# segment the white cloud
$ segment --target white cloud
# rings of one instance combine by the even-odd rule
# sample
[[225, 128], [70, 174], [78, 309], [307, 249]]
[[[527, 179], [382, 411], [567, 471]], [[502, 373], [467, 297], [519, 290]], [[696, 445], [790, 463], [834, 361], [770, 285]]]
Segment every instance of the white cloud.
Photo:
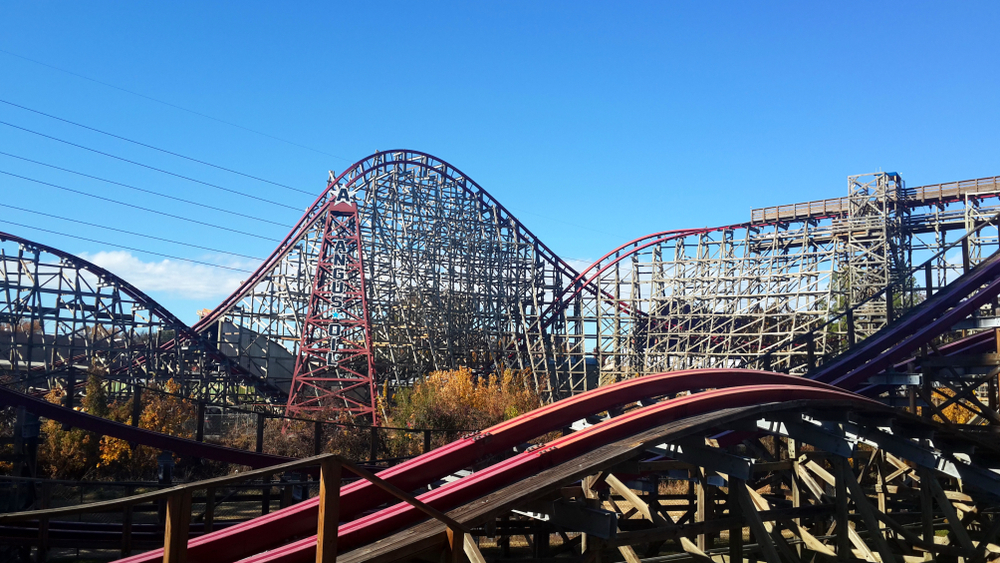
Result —
[[[80, 253], [81, 257], [107, 270], [147, 293], [159, 292], [177, 297], [193, 299], [220, 298], [227, 296], [237, 289], [241, 281], [247, 278], [249, 274], [221, 269], [208, 266], [167, 259], [156, 262], [145, 262], [126, 251], [110, 251], [112, 252]], [[232, 266], [250, 269], [244, 264], [233, 264]]]

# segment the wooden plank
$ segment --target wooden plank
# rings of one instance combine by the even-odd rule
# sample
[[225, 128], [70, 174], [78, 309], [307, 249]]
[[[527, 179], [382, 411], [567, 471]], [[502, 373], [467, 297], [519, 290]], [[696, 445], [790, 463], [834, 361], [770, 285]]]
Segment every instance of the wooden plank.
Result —
[[187, 563], [187, 548], [191, 510], [191, 490], [182, 490], [167, 499], [167, 505], [163, 563]]
[[[700, 561], [703, 563], [715, 563], [710, 556], [709, 556], [693, 542], [689, 539], [682, 536], [680, 539], [680, 543], [685, 552], [691, 555], [695, 561]], [[702, 533], [699, 537], [705, 537]]]
[[922, 486], [927, 486], [940, 507], [945, 514], [945, 517], [956, 538], [959, 542], [962, 548], [971, 552], [975, 550], [971, 538], [962, 523], [954, 507], [945, 494], [938, 481], [929, 470], [925, 468], [921, 468], [921, 473], [923, 477]]
[[471, 535], [467, 534], [463, 534], [464, 538], [464, 552], [471, 563], [486, 563], [486, 561]]
[[612, 474], [608, 474], [605, 480], [612, 490], [621, 496], [634, 507], [636, 508], [643, 517], [658, 526], [664, 526], [666, 523], [662, 516], [657, 512], [650, 509], [649, 505], [644, 501], [633, 491]]
[[335, 563], [337, 558], [337, 547], [339, 520], [341, 474], [341, 465], [336, 458], [327, 458], [322, 462], [320, 475], [319, 508], [317, 527], [316, 563]]
[[836, 480], [832, 474], [827, 471], [814, 461], [810, 460], [804, 464], [808, 469], [822, 480], [832, 486], [835, 486]]
[[846, 459], [840, 458], [837, 463], [840, 467], [840, 476], [845, 482], [857, 509], [861, 514], [870, 535], [873, 539], [883, 562], [892, 563], [896, 558], [885, 538], [884, 532], [875, 513], [859, 483], [854, 476]]
[[770, 537], [769, 530], [761, 519], [758, 509], [750, 495], [751, 490], [749, 486], [745, 486], [737, 490], [739, 497], [739, 501], [746, 520], [749, 524], [752, 532], [768, 563], [780, 563], [781, 559], [775, 547], [774, 543], [768, 540]]

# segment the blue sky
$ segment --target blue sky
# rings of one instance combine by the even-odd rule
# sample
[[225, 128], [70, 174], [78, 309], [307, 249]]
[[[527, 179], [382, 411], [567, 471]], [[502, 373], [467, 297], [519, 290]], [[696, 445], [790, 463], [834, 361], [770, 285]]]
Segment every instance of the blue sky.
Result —
[[[679, 2], [621, 3], [539, 2], [374, 3], [172, 2], [0, 2], [0, 99], [310, 192], [305, 194], [195, 164], [0, 103], [0, 121], [290, 206], [285, 209], [135, 166], [0, 124], [0, 151], [291, 226], [324, 185], [328, 169], [339, 171], [377, 149], [410, 148], [440, 156], [470, 175], [561, 256], [581, 264], [646, 233], [675, 228], [746, 222], [751, 208], [844, 195], [847, 175], [883, 170], [898, 171], [910, 186], [1000, 175], [1000, 40], [996, 34], [1000, 5], [994, 2], [932, 3]], [[0, 170], [258, 235], [252, 237], [151, 214], [0, 174], [0, 203], [257, 257], [266, 256], [287, 228], [186, 205], [1, 155]], [[190, 323], [197, 309], [214, 307], [244, 275], [12, 225], [9, 221], [237, 268], [255, 267], [255, 260], [142, 239], [0, 206], [0, 228], [96, 260], [141, 287]]]

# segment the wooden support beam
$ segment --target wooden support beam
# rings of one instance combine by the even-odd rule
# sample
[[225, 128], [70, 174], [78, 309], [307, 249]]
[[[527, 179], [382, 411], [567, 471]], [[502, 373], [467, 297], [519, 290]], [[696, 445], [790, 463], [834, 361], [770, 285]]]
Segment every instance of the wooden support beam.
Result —
[[472, 536], [468, 534], [464, 534], [464, 552], [471, 563], [486, 563], [485, 559]]
[[728, 480], [729, 489], [728, 493], [727, 504], [729, 512], [729, 516], [737, 519], [738, 524], [729, 529], [729, 556], [731, 562], [741, 561], [743, 556], [743, 513], [739, 498], [739, 491], [746, 488], [745, 481], [730, 476]]
[[614, 492], [622, 497], [637, 510], [646, 519], [658, 526], [666, 526], [667, 523], [659, 512], [653, 509], [633, 491], [612, 474], [608, 474], [605, 481]]
[[[702, 563], [715, 563], [712, 558], [705, 553], [705, 552], [687, 537], [682, 536], [679, 538], [682, 549], [687, 553], [692, 556], [693, 559]], [[704, 538], [704, 534], [700, 534], [698, 538]]]
[[750, 528], [768, 563], [780, 563], [781, 559], [773, 542], [769, 541], [770, 537], [769, 531], [765, 526], [755, 505], [749, 493], [750, 489], [747, 485], [737, 490], [741, 508]]
[[851, 543], [848, 502], [847, 497], [847, 488], [845, 479], [835, 479], [836, 520], [835, 527], [836, 532], [838, 560], [845, 561], [851, 559], [852, 552], [850, 546]]
[[[756, 509], [755, 516], [762, 521], [765, 531], [769, 536], [774, 546], [779, 550], [786, 560], [795, 562], [799, 561], [799, 554], [789, 546], [782, 534], [780, 526], [776, 525], [769, 521], [761, 519], [760, 513], [771, 510], [770, 503], [761, 495], [751, 488], [747, 486], [745, 489], [749, 495], [753, 504]], [[758, 543], [765, 541], [758, 537]]]
[[[121, 557], [128, 557], [132, 551], [132, 535], [133, 513], [133, 507], [130, 505], [123, 508], [123, 518]], [[132, 496], [135, 487], [130, 485], [125, 488], [125, 497]]]
[[187, 548], [191, 511], [191, 489], [183, 489], [167, 499], [163, 563], [187, 563]]
[[840, 479], [844, 480], [856, 507], [858, 512], [860, 513], [881, 557], [882, 563], [892, 563], [899, 560], [892, 551], [885, 537], [879, 521], [874, 512], [865, 494], [851, 470], [847, 459], [837, 457], [834, 461], [835, 466], [840, 470]]
[[930, 470], [925, 468], [920, 468], [922, 479], [921, 483], [922, 487], [928, 487], [933, 497], [943, 512], [948, 523], [957, 540], [963, 549], [970, 552], [974, 552], [974, 547], [971, 539], [951, 502], [947, 497], [936, 477], [932, 474]]
[[[694, 472], [695, 480], [694, 479], [695, 504], [695, 522], [700, 523], [705, 522], [707, 518], [707, 495], [704, 470], [698, 470]], [[704, 549], [709, 549], [706, 534], [699, 534], [697, 537], [697, 547], [702, 553]]]
[[319, 500], [319, 511], [317, 527], [317, 538], [316, 563], [335, 563], [337, 555], [337, 545], [339, 521], [341, 473], [342, 469], [340, 462], [334, 458], [328, 458], [321, 461]]
[[209, 533], [213, 531], [214, 525], [215, 502], [216, 490], [213, 486], [206, 489], [205, 498], [205, 509], [203, 517], [204, 527], [204, 533]]
[[465, 539], [466, 534], [461, 530], [448, 527], [446, 531], [447, 542], [448, 546], [446, 556], [446, 560], [450, 563], [463, 563], [462, 555], [465, 553]]

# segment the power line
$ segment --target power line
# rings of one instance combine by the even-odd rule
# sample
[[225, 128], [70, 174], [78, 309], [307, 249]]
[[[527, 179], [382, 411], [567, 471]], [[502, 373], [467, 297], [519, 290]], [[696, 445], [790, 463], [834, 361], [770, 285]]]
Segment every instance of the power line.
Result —
[[20, 211], [85, 225], [151, 239], [208, 251], [230, 255], [253, 260], [258, 260], [263, 261], [263, 258], [238, 253], [194, 244], [137, 232], [121, 229], [80, 220], [47, 213], [6, 204], [0, 203], [0, 207], [4, 207]]
[[0, 170], [1, 174], [48, 186], [58, 189], [136, 209], [177, 219], [214, 228], [252, 237], [275, 242], [280, 242], [280, 240], [270, 237], [226, 227], [181, 216], [168, 213], [161, 211], [132, 204], [54, 184], [40, 180]]
[[215, 211], [288, 228], [292, 227], [291, 225], [222, 208], [178, 197], [165, 194], [151, 190], [99, 177], [47, 163], [31, 159], [2, 151], [0, 151], [0, 155], [2, 155], [69, 173], [119, 186], [160, 197], [208, 209]]
[[216, 264], [157, 252], [118, 244], [61, 232], [49, 229], [24, 224], [15, 222], [5, 219], [0, 219], [0, 223], [8, 224], [67, 237], [105, 245], [117, 248], [159, 256], [217, 268], [247, 273], [253, 273], [252, 271], [244, 269]]
[[1, 124], [26, 132], [40, 136], [111, 158], [169, 175], [207, 186], [227, 192], [274, 205], [298, 211], [299, 208], [282, 203], [217, 185], [165, 170], [131, 160], [82, 145], [9, 123], [10, 122], [0, 121]]
[[64, 69], [8, 51], [0, 49], [2, 53], [61, 72], [123, 92], [133, 95], [176, 109], [233, 127], [294, 146], [317, 153], [322, 154], [348, 162], [353, 162], [346, 158], [304, 145], [218, 118], [143, 94]]
[[227, 172], [290, 190], [309, 195], [316, 195], [311, 192], [262, 178], [187, 156], [115, 134], [27, 107], [7, 100], [0, 99], [0, 102], [14, 107], [92, 131], [154, 150]]

